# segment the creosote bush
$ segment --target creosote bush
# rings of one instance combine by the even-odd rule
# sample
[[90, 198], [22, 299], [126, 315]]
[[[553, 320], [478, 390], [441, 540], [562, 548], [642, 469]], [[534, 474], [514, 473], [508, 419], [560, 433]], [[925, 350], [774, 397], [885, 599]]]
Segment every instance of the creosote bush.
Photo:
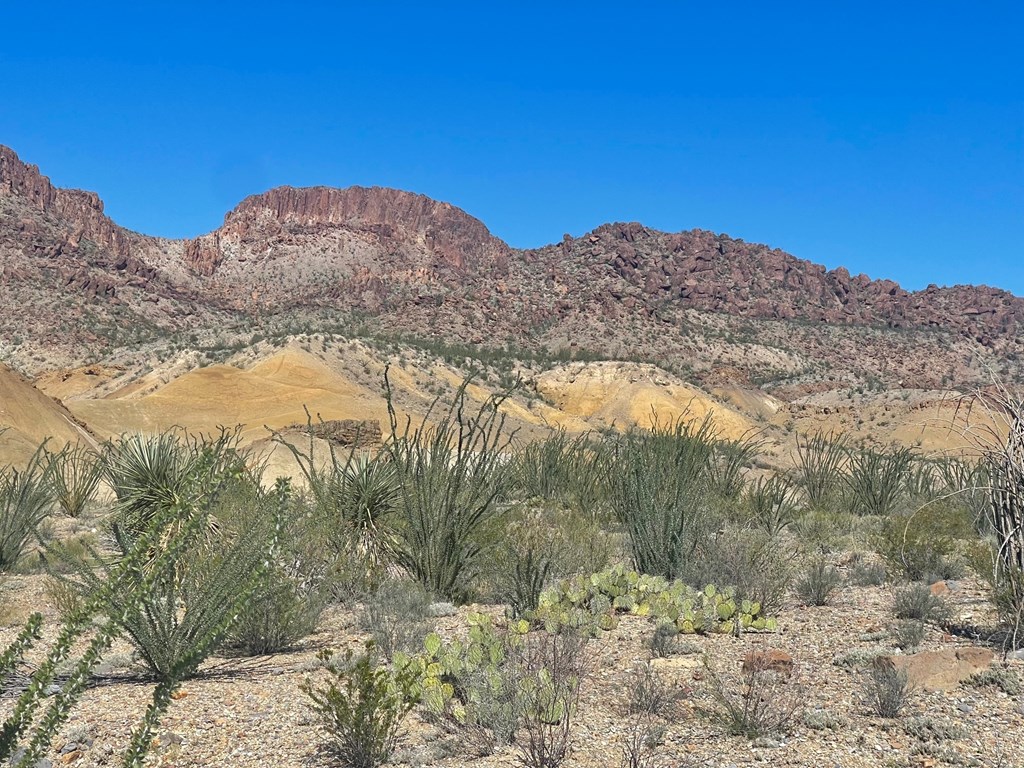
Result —
[[326, 684], [318, 685], [308, 680], [301, 687], [310, 700], [310, 705], [330, 737], [330, 749], [344, 766], [352, 768], [376, 768], [388, 761], [394, 749], [399, 726], [417, 701], [413, 688], [413, 676], [410, 672], [396, 671], [377, 665], [371, 644], [364, 653], [355, 658], [350, 650], [341, 665], [335, 664], [330, 651], [322, 651], [319, 656], [330, 676]]
[[866, 695], [870, 706], [877, 715], [886, 718], [895, 718], [899, 716], [913, 697], [914, 692], [909, 683], [906, 670], [895, 666], [883, 659], [877, 659], [872, 665], [866, 684]]
[[797, 581], [795, 586], [797, 594], [806, 605], [817, 606], [823, 606], [829, 603], [834, 592], [842, 584], [842, 579], [837, 569], [830, 565], [823, 559], [819, 558], [814, 561], [807, 570]]
[[930, 589], [927, 585], [919, 584], [910, 584], [896, 591], [894, 602], [894, 614], [897, 618], [942, 624], [950, 619], [951, 612], [947, 604], [942, 598], [932, 594]]

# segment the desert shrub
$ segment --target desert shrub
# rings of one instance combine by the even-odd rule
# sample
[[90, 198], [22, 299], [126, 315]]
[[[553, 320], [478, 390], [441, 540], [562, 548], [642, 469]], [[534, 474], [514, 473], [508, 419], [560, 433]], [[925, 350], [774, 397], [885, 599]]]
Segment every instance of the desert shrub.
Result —
[[[288, 511], [280, 526], [276, 552], [259, 574], [252, 599], [241, 610], [226, 639], [227, 646], [244, 655], [263, 655], [291, 648], [298, 641], [315, 631], [332, 589], [331, 554], [324, 551], [324, 540], [316, 521], [304, 515], [304, 508], [292, 497], [277, 500], [288, 505]], [[248, 526], [252, 508], [272, 501], [255, 488], [250, 487], [244, 495], [236, 493], [230, 504], [219, 504], [218, 515], [235, 529]]]
[[277, 434], [274, 439], [291, 452], [305, 477], [314, 518], [322, 527], [322, 531], [333, 551], [336, 576], [340, 592], [347, 596], [358, 596], [374, 588], [393, 555], [393, 519], [398, 506], [399, 488], [394, 467], [384, 452], [371, 457], [354, 445], [346, 452], [340, 453], [329, 442], [326, 459], [317, 451], [311, 416], [308, 420], [310, 444], [303, 450]]
[[921, 584], [910, 584], [896, 591], [893, 610], [897, 619], [909, 619], [940, 624], [949, 620], [951, 612], [945, 601], [940, 597], [932, 594], [928, 586]]
[[666, 658], [672, 656], [678, 648], [680, 632], [674, 622], [659, 622], [656, 626], [648, 642], [648, 645], [653, 655], [658, 658]]
[[717, 705], [711, 714], [712, 720], [722, 726], [727, 733], [752, 739], [788, 732], [799, 720], [803, 707], [803, 688], [793, 677], [792, 672], [773, 669], [766, 665], [756, 664], [746, 665], [739, 680], [726, 680], [716, 671], [709, 658], [705, 656], [705, 672], [712, 696]]
[[616, 548], [615, 539], [590, 516], [570, 509], [547, 505], [539, 508], [518, 507], [500, 519], [492, 534], [495, 540], [491, 546], [493, 556], [482, 571], [484, 581], [492, 585], [491, 591], [496, 600], [510, 605], [514, 615], [520, 615], [523, 608], [530, 610], [536, 607], [537, 589], [546, 586], [549, 581], [581, 573], [591, 574], [605, 569], [612, 560]]
[[835, 591], [842, 584], [842, 579], [837, 569], [830, 565], [822, 558], [817, 558], [796, 582], [795, 587], [797, 594], [806, 605], [819, 606], [827, 605]]
[[997, 688], [1010, 696], [1017, 696], [1021, 694], [1022, 687], [1019, 675], [1011, 666], [992, 666], [973, 675], [965, 682], [971, 686], [980, 687], [991, 686]]
[[894, 645], [903, 650], [908, 651], [918, 648], [924, 639], [926, 627], [924, 621], [913, 619], [906, 619], [897, 622], [892, 626], [890, 633]]
[[53, 499], [41, 447], [31, 458], [24, 469], [0, 468], [0, 572], [10, 572], [18, 563], [40, 526], [53, 509]]
[[792, 580], [795, 553], [783, 540], [760, 531], [729, 528], [714, 537], [709, 537], [700, 549], [696, 551], [684, 571], [684, 579], [692, 585], [718, 584], [734, 586], [737, 599], [759, 603], [765, 612], [770, 614], [779, 612]]
[[819, 434], [811, 436], [798, 436], [796, 444], [796, 463], [794, 474], [797, 483], [803, 491], [811, 508], [820, 509], [830, 506], [842, 491], [844, 480], [844, 469], [848, 460], [848, 452], [843, 438], [834, 434]]
[[522, 740], [517, 742], [518, 760], [527, 768], [558, 768], [570, 753], [572, 725], [577, 709], [581, 685], [588, 671], [584, 655], [585, 639], [571, 633], [557, 634], [535, 632], [527, 635], [514, 658], [520, 693], [518, 705], [520, 730], [523, 734]]
[[609, 456], [605, 443], [587, 434], [571, 437], [561, 428], [543, 440], [526, 444], [515, 456], [512, 467], [517, 488], [525, 497], [563, 504], [576, 511], [600, 517], [607, 504], [607, 472]]
[[397, 562], [431, 593], [460, 603], [468, 598], [484, 557], [491, 554], [481, 543], [482, 533], [499, 512], [499, 503], [512, 489], [512, 475], [503, 465], [503, 457], [513, 436], [506, 435], [500, 406], [504, 399], [502, 395], [491, 397], [472, 414], [467, 413], [466, 381], [458, 391], [451, 408], [438, 418], [431, 410], [415, 428], [408, 421], [401, 431], [389, 397], [391, 436], [382, 449], [393, 466], [399, 490], [394, 550]]
[[852, 562], [848, 579], [850, 583], [859, 586], [880, 586], [885, 584], [887, 580], [887, 570], [885, 564], [866, 559], [862, 554], [858, 554], [857, 558]]
[[625, 736], [620, 740], [620, 751], [619, 768], [653, 768], [656, 764], [656, 749], [662, 743], [666, 730], [664, 725], [654, 724], [649, 715], [641, 713], [633, 717], [629, 722]]
[[713, 529], [709, 507], [709, 466], [713, 458], [715, 446], [714, 432], [709, 418], [698, 424], [680, 420], [666, 426], [656, 425], [650, 430], [632, 429], [623, 435], [616, 447], [614, 464], [610, 471], [611, 505], [630, 539], [632, 560], [638, 571], [671, 579], [682, 577], [698, 549]]
[[396, 653], [411, 653], [420, 647], [423, 637], [431, 631], [433, 626], [429, 613], [431, 597], [418, 582], [393, 579], [383, 583], [374, 594], [369, 597], [359, 616], [360, 628], [370, 633], [376, 649], [389, 661], [393, 659]]
[[171, 685], [194, 674], [201, 662], [219, 646], [256, 591], [270, 563], [275, 563], [289, 500], [289, 486], [281, 480], [271, 492], [262, 491], [258, 478], [246, 468], [244, 455], [236, 450], [236, 436], [223, 431], [218, 438], [192, 437], [167, 433], [150, 438], [130, 436], [108, 446], [104, 466], [117, 498], [114, 519], [109, 532], [111, 554], [91, 550], [89, 559], [68, 561], [75, 567], [70, 581], [85, 595], [100, 593], [117, 564], [153, 526], [153, 520], [167, 520], [149, 554], [156, 559], [171, 542], [176, 542], [177, 554], [167, 568], [157, 573], [144, 566], [123, 574], [118, 588], [109, 592], [105, 609], [117, 622], [160, 685]]
[[942, 501], [934, 501], [912, 511], [888, 515], [882, 522], [881, 531], [876, 540], [879, 553], [890, 567], [911, 580], [932, 581], [963, 576], [962, 560], [959, 555], [969, 541], [976, 538], [973, 524], [962, 506]]
[[909, 683], [908, 675], [905, 669], [895, 667], [892, 663], [882, 659], [877, 659], [872, 666], [865, 685], [865, 691], [868, 704], [879, 717], [897, 718], [915, 694]]
[[818, 730], [839, 731], [846, 727], [847, 723], [844, 718], [830, 711], [823, 708], [806, 709], [802, 714], [801, 721], [804, 725], [812, 730]]
[[69, 445], [57, 453], [48, 455], [48, 478], [52, 494], [64, 513], [71, 517], [79, 517], [93, 497], [101, 479], [103, 468], [99, 456], [89, 448], [79, 445]]
[[942, 487], [943, 495], [964, 507], [969, 517], [975, 524], [979, 533], [987, 534], [993, 532], [989, 513], [991, 479], [989, 465], [984, 461], [970, 461], [966, 459], [949, 457], [936, 463], [936, 472]]
[[330, 679], [320, 687], [308, 680], [301, 687], [310, 700], [310, 706], [328, 733], [331, 750], [343, 765], [353, 768], [375, 768], [387, 762], [394, 750], [399, 726], [418, 700], [412, 692], [413, 682], [411, 674], [376, 665], [371, 647], [354, 659], [350, 650], [342, 665], [333, 664], [330, 652], [320, 652]]
[[674, 690], [658, 673], [649, 662], [635, 667], [627, 677], [626, 688], [629, 692], [628, 712], [635, 715], [640, 714], [665, 717], [669, 716], [677, 698]]
[[864, 519], [847, 512], [821, 508], [810, 508], [797, 517], [792, 526], [793, 531], [800, 542], [809, 549], [825, 554], [838, 552], [853, 544], [852, 541], [859, 532]]
[[770, 479], [758, 478], [747, 486], [744, 496], [744, 501], [752, 524], [760, 527], [771, 536], [777, 536], [796, 522], [799, 506], [799, 489], [784, 477], [780, 475], [774, 475]]

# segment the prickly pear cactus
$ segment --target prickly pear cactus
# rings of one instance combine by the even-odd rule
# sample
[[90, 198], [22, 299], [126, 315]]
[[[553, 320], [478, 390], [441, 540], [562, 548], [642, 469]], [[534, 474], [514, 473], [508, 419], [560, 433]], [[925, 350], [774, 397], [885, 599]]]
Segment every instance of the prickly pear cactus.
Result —
[[755, 630], [767, 631], [776, 629], [775, 619], [765, 616], [759, 603], [747, 600], [737, 601], [734, 589], [710, 584], [698, 591], [681, 582], [626, 570], [620, 565], [587, 577], [572, 577], [542, 593], [537, 610], [529, 617], [533, 624], [552, 632], [569, 630], [586, 631], [609, 630], [618, 625], [617, 615], [626, 614], [649, 617], [657, 623], [672, 622], [682, 634], [709, 633], [733, 634]]

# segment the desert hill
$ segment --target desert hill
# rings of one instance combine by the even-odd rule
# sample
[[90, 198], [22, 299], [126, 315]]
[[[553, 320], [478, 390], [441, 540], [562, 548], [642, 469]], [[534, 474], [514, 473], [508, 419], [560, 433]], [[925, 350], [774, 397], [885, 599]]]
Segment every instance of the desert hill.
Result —
[[[527, 433], [560, 425], [575, 431], [649, 421], [653, 409], [665, 414], [712, 409], [730, 435], [759, 424], [784, 432], [832, 423], [873, 440], [930, 441], [916, 434], [926, 393], [969, 388], [997, 376], [1009, 382], [1024, 380], [1024, 299], [994, 288], [963, 286], [908, 292], [894, 283], [822, 267], [781, 251], [701, 230], [665, 234], [636, 223], [612, 223], [549, 246], [526, 250], [511, 248], [465, 211], [414, 193], [382, 188], [279, 188], [244, 199], [215, 231], [189, 240], [167, 240], [130, 232], [110, 220], [95, 193], [59, 189], [7, 147], [0, 151], [0, 358], [32, 377], [102, 436], [130, 429], [158, 429], [177, 424], [203, 429], [243, 422], [252, 434], [304, 419], [303, 403], [326, 418], [381, 417], [380, 378], [384, 363], [418, 349], [423, 359], [391, 370], [409, 413], [420, 413], [438, 392], [449, 391], [471, 367], [482, 365], [500, 377], [527, 372], [528, 394], [508, 402], [509, 416]], [[364, 344], [360, 363], [326, 359], [328, 345]], [[295, 346], [323, 345], [316, 355], [299, 356]], [[472, 390], [481, 398], [495, 390], [498, 380]], [[265, 345], [289, 350], [276, 358]], [[843, 410], [860, 402], [866, 414]]]
[[23, 463], [36, 449], [43, 440], [50, 438], [50, 449], [56, 450], [68, 443], [82, 442], [96, 446], [95, 437], [62, 405], [38, 389], [21, 375], [0, 364], [0, 466]]

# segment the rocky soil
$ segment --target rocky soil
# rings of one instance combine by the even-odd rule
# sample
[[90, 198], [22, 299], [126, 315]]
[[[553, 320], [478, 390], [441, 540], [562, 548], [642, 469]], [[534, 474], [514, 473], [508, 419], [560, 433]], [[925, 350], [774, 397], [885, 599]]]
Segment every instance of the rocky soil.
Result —
[[[1024, 698], [992, 684], [976, 685], [965, 676], [986, 667], [1019, 682], [1024, 660], [1002, 657], [998, 646], [929, 628], [921, 650], [938, 653], [917, 691], [905, 713], [893, 720], [876, 716], [865, 698], [866, 666], [856, 657], [889, 651], [893, 589], [846, 586], [827, 607], [806, 607], [791, 598], [780, 615], [778, 632], [730, 637], [693, 637], [671, 657], [653, 659], [647, 644], [653, 625], [639, 617], [625, 617], [618, 628], [587, 643], [589, 667], [573, 732], [573, 749], [566, 768], [618, 765], [621, 744], [634, 720], [628, 712], [634, 669], [648, 662], [672, 692], [672, 704], [654, 723], [663, 728], [654, 765], [719, 768], [760, 765], [841, 768], [972, 766], [1015, 768], [1024, 764]], [[168, 766], [290, 766], [306, 768], [332, 765], [322, 747], [325, 740], [298, 687], [301, 681], [319, 674], [314, 654], [320, 649], [360, 648], [362, 641], [352, 609], [336, 608], [327, 612], [319, 630], [292, 652], [252, 659], [216, 658], [205, 665], [200, 676], [184, 685], [164, 720], [152, 764]], [[54, 765], [117, 766], [118, 757], [151, 692], [151, 685], [132, 668], [128, 646], [119, 645], [107, 656], [96, 681], [57, 738], [50, 759]], [[741, 666], [750, 653], [777, 652], [792, 668], [792, 676], [770, 691], [773, 702], [800, 706], [790, 731], [753, 740], [728, 735], [709, 717], [717, 708], [702, 656], [707, 656], [732, 693], [742, 692]], [[431, 722], [418, 710], [408, 719], [392, 764], [418, 766], [509, 766], [518, 764], [514, 745], [480, 756], [475, 738]], [[56, 617], [38, 576], [20, 576], [9, 579], [3, 594], [8, 607], [0, 642], [11, 640], [27, 611], [41, 608], [48, 616], [51, 636]], [[983, 588], [971, 581], [949, 583], [947, 597], [961, 625], [984, 625], [992, 618]], [[441, 634], [449, 637], [465, 631], [465, 614], [475, 606], [438, 621]], [[975, 660], [952, 679], [948, 660], [958, 654]], [[484, 610], [500, 618], [500, 607], [483, 606]]]

